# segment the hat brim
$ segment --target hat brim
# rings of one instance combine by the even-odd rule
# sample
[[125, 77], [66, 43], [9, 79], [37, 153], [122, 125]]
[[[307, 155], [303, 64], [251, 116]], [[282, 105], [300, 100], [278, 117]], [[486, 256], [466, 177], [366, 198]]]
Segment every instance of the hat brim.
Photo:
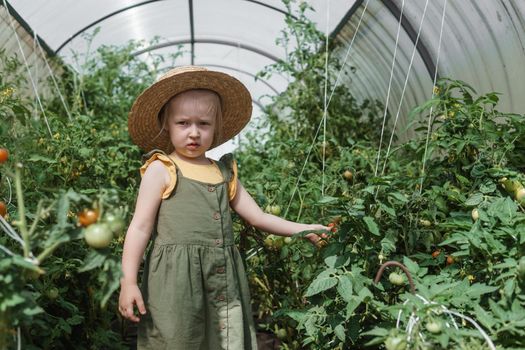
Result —
[[243, 129], [249, 121], [252, 113], [252, 100], [249, 92], [243, 84], [235, 78], [222, 72], [210, 71], [200, 67], [185, 70], [175, 69], [169, 72], [141, 93], [135, 101], [129, 114], [128, 123], [128, 130], [133, 142], [146, 152], [157, 148], [171, 154], [173, 149], [168, 132], [160, 128], [158, 121], [158, 115], [163, 106], [174, 96], [185, 91], [195, 89], [208, 89], [214, 91], [220, 96], [222, 108], [222, 135], [220, 140], [215, 140], [214, 144], [218, 146], [231, 139]]

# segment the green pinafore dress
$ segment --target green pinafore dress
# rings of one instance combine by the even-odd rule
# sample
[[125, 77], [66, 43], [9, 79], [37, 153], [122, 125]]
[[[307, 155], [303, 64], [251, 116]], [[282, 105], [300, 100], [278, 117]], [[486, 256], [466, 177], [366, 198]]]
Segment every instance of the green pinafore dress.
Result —
[[170, 196], [162, 201], [157, 216], [152, 245], [146, 256], [146, 262], [141, 287], [147, 311], [146, 315], [142, 316], [138, 326], [137, 349], [210, 350], [227, 349], [232, 350], [257, 349], [248, 284], [240, 254], [234, 244], [228, 194], [228, 184], [233, 175], [231, 154], [223, 156], [218, 163], [224, 181], [217, 184], [210, 184], [184, 177], [177, 167], [177, 183]]

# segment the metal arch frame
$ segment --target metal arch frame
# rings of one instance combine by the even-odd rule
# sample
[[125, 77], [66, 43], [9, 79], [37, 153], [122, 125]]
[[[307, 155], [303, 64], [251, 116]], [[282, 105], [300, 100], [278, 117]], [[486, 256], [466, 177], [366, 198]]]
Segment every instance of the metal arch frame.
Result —
[[[106, 15], [84, 27], [71, 36], [65, 41], [53, 52], [53, 50], [49, 49], [52, 54], [58, 54], [67, 44], [87, 30], [91, 28], [97, 24], [103, 21], [116, 15], [131, 9], [152, 3], [162, 1], [164, 0], [148, 0], [132, 5], [123, 8]], [[244, 0], [258, 5], [259, 5], [295, 18], [294, 16], [282, 10], [270, 5], [254, 0]], [[194, 42], [193, 1], [193, 0], [189, 0], [190, 15], [190, 30], [191, 42]], [[193, 50], [192, 52], [192, 58], [193, 56]], [[13, 7], [9, 5], [11, 8]]]
[[245, 1], [257, 4], [258, 5], [266, 7], [273, 10], [281, 13], [285, 15], [285, 16], [289, 16], [295, 20], [297, 20], [297, 17], [285, 11], [273, 6], [264, 3], [260, 1], [254, 0], [245, 0]]
[[[434, 79], [434, 73], [439, 80], [439, 73], [427, 47], [420, 39], [417, 44], [416, 48], [432, 80]], [[364, 0], [357, 0], [342, 19], [335, 29], [330, 35], [330, 39], [335, 39], [342, 29], [350, 20], [360, 6], [363, 4]], [[416, 42], [417, 32], [412, 25], [404, 13], [401, 19], [401, 25], [411, 40], [414, 45]], [[393, 0], [380, 0], [383, 4], [396, 19], [397, 21], [401, 15], [401, 11], [396, 5]]]
[[[254, 78], [255, 81], [259, 80], [277, 95], [279, 92], [269, 83], [265, 80], [260, 78], [257, 78], [253, 73], [243, 70], [224, 65], [202, 63], [202, 65], [212, 67], [228, 69], [241, 73], [245, 74]], [[254, 103], [256, 103], [255, 100]]]
[[276, 62], [281, 61], [281, 59], [264, 51], [257, 48], [253, 46], [230, 41], [213, 39], [186, 39], [182, 40], [168, 41], [163, 43], [150, 46], [142, 50], [137, 51], [132, 54], [133, 56], [137, 56], [150, 51], [155, 50], [166, 47], [178, 45], [183, 44], [192, 44], [199, 43], [216, 44], [241, 48], [248, 50], [268, 58]]
[[164, 1], [162, 0], [149, 0], [122, 8], [107, 15], [102, 17], [86, 26], [81, 29], [71, 36], [59, 46], [55, 52], [57, 54], [70, 42], [84, 32], [99, 23], [118, 14], [134, 8], [149, 4], [155, 2]]

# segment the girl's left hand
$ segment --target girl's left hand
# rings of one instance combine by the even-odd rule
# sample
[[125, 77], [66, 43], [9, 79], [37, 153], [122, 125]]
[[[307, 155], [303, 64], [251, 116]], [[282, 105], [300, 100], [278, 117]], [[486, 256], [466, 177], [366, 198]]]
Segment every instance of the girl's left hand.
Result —
[[[311, 233], [305, 236], [312, 244], [318, 248], [321, 248], [327, 245], [328, 234], [327, 233], [323, 233], [319, 235], [315, 233]], [[331, 229], [330, 227], [317, 224], [312, 224], [310, 225], [306, 225], [309, 226], [305, 229], [308, 230], [323, 230], [330, 231]]]

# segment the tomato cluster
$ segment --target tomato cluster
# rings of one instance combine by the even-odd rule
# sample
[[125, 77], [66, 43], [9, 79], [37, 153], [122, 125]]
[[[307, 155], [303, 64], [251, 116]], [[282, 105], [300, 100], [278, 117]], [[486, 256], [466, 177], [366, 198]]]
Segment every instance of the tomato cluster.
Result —
[[84, 227], [84, 237], [88, 245], [93, 248], [99, 249], [108, 247], [115, 234], [120, 236], [125, 226], [123, 219], [116, 215], [111, 213], [110, 214], [106, 214], [103, 221], [99, 223], [99, 218], [100, 214], [98, 209], [89, 209], [87, 208], [78, 214], [78, 225]]

